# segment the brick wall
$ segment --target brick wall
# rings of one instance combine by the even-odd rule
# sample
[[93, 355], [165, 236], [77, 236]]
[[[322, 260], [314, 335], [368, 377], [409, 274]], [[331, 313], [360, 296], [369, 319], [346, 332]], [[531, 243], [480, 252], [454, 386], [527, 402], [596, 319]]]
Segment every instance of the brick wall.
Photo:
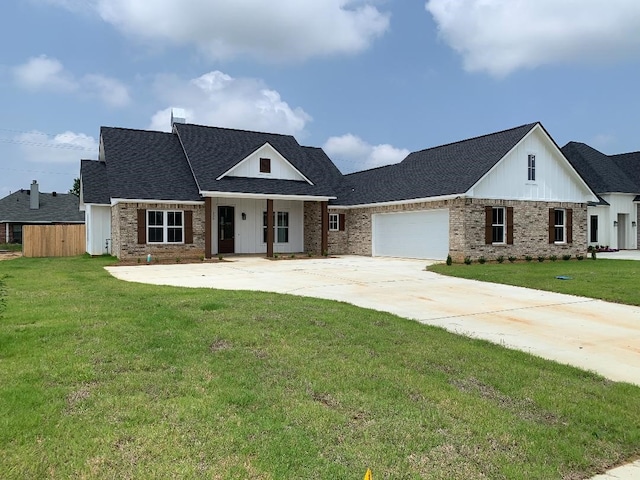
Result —
[[321, 206], [321, 202], [314, 202], [304, 201], [304, 251], [310, 253], [317, 255], [321, 255], [322, 231]]
[[[7, 224], [3, 223], [0, 223], [0, 244], [10, 243], [11, 240], [7, 238], [6, 234], [7, 232]], [[11, 234], [11, 229], [9, 229], [9, 234]]]
[[[344, 232], [329, 232], [329, 254], [350, 254], [370, 256], [372, 252], [372, 214], [449, 208], [449, 245], [450, 253], [454, 261], [462, 262], [467, 255], [474, 259], [484, 256], [488, 260], [493, 260], [498, 256], [523, 258], [526, 254], [534, 257], [555, 255], [559, 258], [566, 254], [575, 255], [586, 254], [587, 242], [587, 213], [586, 204], [478, 199], [455, 199], [402, 205], [382, 206], [344, 210], [329, 209], [329, 213], [346, 213], [346, 226]], [[514, 208], [514, 245], [485, 245], [485, 206], [501, 206]], [[573, 243], [563, 245], [549, 244], [548, 234], [549, 208], [571, 208], [573, 212]]]
[[[154, 258], [175, 259], [198, 259], [204, 255], [205, 215], [204, 205], [191, 205], [187, 206], [168, 203], [147, 204], [125, 203], [120, 203], [112, 208], [112, 254], [121, 259], [139, 258], [143, 262], [149, 252]], [[138, 209], [153, 210], [191, 210], [193, 214], [193, 244], [138, 244], [138, 228], [137, 215]]]

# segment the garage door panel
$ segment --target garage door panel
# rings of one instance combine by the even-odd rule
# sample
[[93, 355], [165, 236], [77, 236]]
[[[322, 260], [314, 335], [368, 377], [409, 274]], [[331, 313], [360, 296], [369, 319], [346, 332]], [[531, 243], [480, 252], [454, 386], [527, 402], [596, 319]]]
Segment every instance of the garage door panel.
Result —
[[445, 259], [449, 251], [449, 209], [381, 214], [373, 214], [372, 219], [372, 252], [374, 256], [386, 256], [433, 259]]

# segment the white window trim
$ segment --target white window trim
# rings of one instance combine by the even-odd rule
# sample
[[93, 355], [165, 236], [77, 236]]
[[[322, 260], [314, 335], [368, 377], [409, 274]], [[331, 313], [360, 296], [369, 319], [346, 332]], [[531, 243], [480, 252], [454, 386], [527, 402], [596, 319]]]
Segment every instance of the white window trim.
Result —
[[[527, 157], [527, 182], [531, 183], [535, 183], [536, 181], [536, 154], [534, 153], [529, 153]], [[533, 166], [531, 165], [531, 161], [533, 158]]]
[[[493, 236], [493, 227], [502, 227], [503, 236], [502, 241], [498, 242], [492, 242], [492, 245], [506, 245], [507, 241], [507, 212], [505, 207], [492, 207], [492, 238]], [[497, 209], [502, 210], [503, 214], [503, 223], [493, 223], [493, 210]]]
[[330, 213], [329, 216], [329, 231], [339, 231], [340, 223], [339, 214], [335, 213]]
[[[146, 215], [146, 227], [147, 243], [155, 245], [179, 245], [185, 243], [185, 215], [183, 210], [147, 210]], [[162, 227], [163, 231], [163, 242], [153, 242], [149, 240], [150, 236], [149, 234], [150, 228], [159, 228]], [[182, 240], [179, 242], [168, 242], [168, 233], [170, 228], [173, 229], [181, 228], [181, 236]], [[180, 213], [181, 217], [181, 225], [180, 227], [168, 225], [168, 213]], [[163, 225], [149, 225], [149, 217], [151, 213], [157, 213], [159, 212], [163, 214]]]
[[[290, 227], [291, 228], [290, 222], [291, 216], [290, 212], [287, 210], [278, 211], [274, 210], [273, 212], [274, 216], [273, 229], [274, 227], [274, 244], [280, 244], [282, 245], [290, 243], [289, 239], [285, 242], [279, 242], [277, 232], [278, 234], [278, 228], [285, 228], [288, 230], [287, 238], [289, 238], [289, 234], [291, 233]], [[287, 214], [288, 224], [286, 227], [283, 226], [281, 227], [278, 226], [278, 218], [279, 214]], [[263, 237], [267, 227], [264, 223], [264, 219], [262, 228], [263, 232]], [[263, 219], [266, 217], [267, 213], [266, 211], [263, 211]], [[266, 245], [265, 241], [261, 242]]]
[[[567, 214], [566, 209], [562, 208], [555, 208], [554, 211], [554, 244], [567, 244]], [[557, 211], [563, 211], [563, 224], [557, 224], [555, 220], [555, 216]], [[563, 234], [563, 239], [560, 241], [555, 239], [555, 228], [562, 228]]]

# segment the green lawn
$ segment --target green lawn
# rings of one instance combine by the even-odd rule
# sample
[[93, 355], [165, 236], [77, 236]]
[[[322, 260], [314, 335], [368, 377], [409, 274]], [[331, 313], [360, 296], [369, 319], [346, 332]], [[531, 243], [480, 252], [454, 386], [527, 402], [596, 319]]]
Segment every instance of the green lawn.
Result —
[[[532, 262], [504, 263], [488, 263], [482, 264], [474, 263], [470, 265], [456, 264], [449, 266], [442, 264], [433, 265], [427, 268], [437, 273], [464, 278], [519, 286], [601, 299], [608, 301], [633, 305], [640, 305], [640, 262], [631, 260], [598, 259], [594, 261], [589, 258], [581, 261], [573, 260], [568, 261], [560, 260], [553, 262], [546, 260], [541, 263], [534, 259]], [[567, 276], [572, 278], [566, 280], [558, 280], [556, 276]]]
[[640, 456], [640, 388], [606, 380], [598, 376], [478, 340], [464, 338], [405, 319], [336, 302], [274, 294], [163, 287], [124, 283], [111, 277], [102, 267], [113, 260], [82, 258], [65, 259], [19, 259], [0, 262], [4, 308], [0, 313], [0, 479], [53, 478], [361, 479], [369, 466], [375, 479], [561, 479], [584, 478]]

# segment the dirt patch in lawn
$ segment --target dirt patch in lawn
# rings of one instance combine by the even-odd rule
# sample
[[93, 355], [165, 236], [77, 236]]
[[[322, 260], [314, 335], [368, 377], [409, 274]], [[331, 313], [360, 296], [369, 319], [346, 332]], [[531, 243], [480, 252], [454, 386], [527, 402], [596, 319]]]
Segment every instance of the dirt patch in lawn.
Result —
[[18, 258], [22, 256], [22, 252], [10, 251], [0, 251], [0, 261], [5, 260], [10, 260], [16, 258]]

